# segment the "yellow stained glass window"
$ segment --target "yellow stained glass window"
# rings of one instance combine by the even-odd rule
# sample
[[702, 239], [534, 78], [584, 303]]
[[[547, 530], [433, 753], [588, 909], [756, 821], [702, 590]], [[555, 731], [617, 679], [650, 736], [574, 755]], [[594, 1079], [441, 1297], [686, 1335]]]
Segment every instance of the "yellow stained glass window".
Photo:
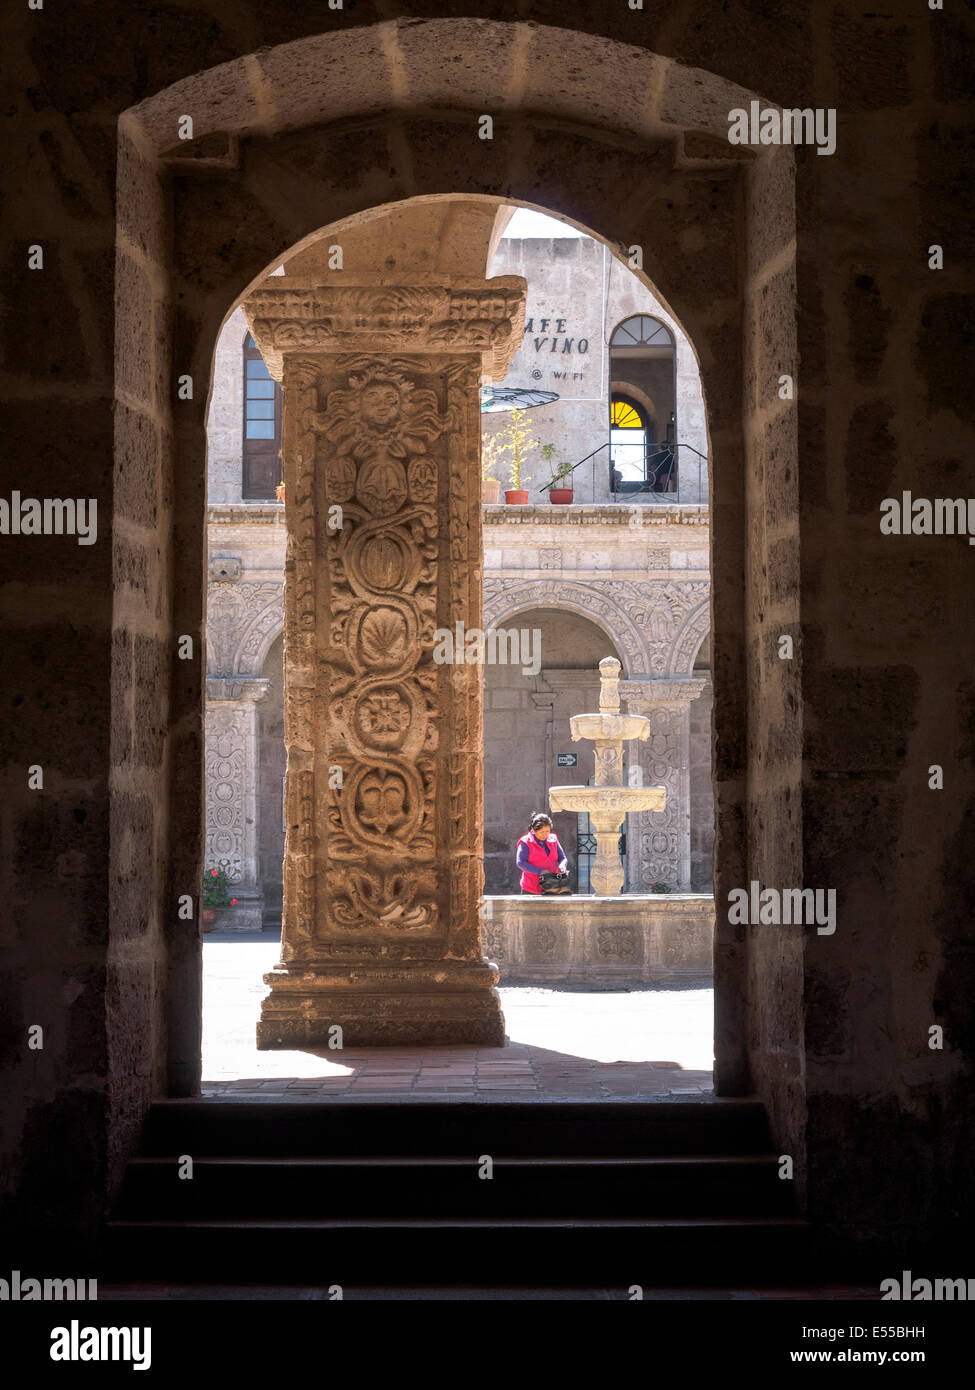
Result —
[[626, 402], [619, 400], [613, 400], [611, 410], [611, 423], [613, 428], [622, 428], [643, 429], [643, 421], [635, 408]]

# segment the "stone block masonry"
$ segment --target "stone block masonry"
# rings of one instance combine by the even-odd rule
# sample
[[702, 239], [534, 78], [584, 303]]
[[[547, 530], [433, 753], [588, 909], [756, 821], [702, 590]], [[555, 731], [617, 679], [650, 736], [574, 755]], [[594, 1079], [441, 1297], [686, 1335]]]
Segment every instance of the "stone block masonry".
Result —
[[661, 894], [596, 897], [588, 895], [548, 898], [523, 895], [490, 895], [484, 899], [482, 932], [485, 954], [499, 966], [501, 984], [597, 985], [639, 988], [664, 983], [709, 983], [713, 976], [714, 899], [710, 895]]
[[[645, 272], [692, 341], [705, 395], [711, 480], [716, 898], [750, 881], [835, 886], [842, 916], [830, 938], [715, 922], [716, 1087], [721, 1097], [755, 1092], [767, 1106], [778, 1151], [795, 1155], [799, 1200], [817, 1227], [904, 1241], [962, 1229], [973, 1217], [971, 1096], [973, 1041], [971, 680], [975, 632], [968, 615], [973, 550], [962, 537], [882, 536], [878, 504], [908, 488], [933, 497], [967, 496], [975, 398], [965, 377], [967, 86], [971, 17], [964, 7], [900, 3], [867, 12], [858, 0], [800, 7], [645, 4], [639, 13], [614, 0], [549, 13], [501, 0], [460, 19], [357, 7], [323, 29], [320, 7], [240, 3], [157, 7], [150, 24], [120, 0], [92, 6], [11, 6], [6, 61], [11, 92], [7, 211], [5, 469], [24, 496], [99, 497], [99, 543], [85, 548], [62, 536], [4, 537], [0, 552], [5, 680], [10, 684], [3, 806], [4, 996], [3, 1221], [36, 1258], [43, 1237], [91, 1241], [153, 1096], [194, 1094], [200, 1082], [200, 923], [178, 917], [178, 895], [197, 891], [203, 859], [204, 665], [173, 656], [182, 635], [202, 642], [205, 595], [204, 416], [215, 342], [236, 301], [305, 238], [348, 228], [380, 208], [506, 198], [559, 212], [620, 248], [643, 246]], [[728, 145], [727, 112], [754, 99], [837, 109], [837, 151]], [[221, 162], [171, 164], [180, 113], [191, 110], [197, 137], [224, 150]], [[42, 794], [26, 787], [25, 749], [50, 770]], [[27, 1025], [47, 1022], [45, 1052], [26, 1049]], [[477, 141], [476, 112], [495, 112], [494, 140]], [[45, 271], [26, 271], [26, 247], [45, 244]], [[797, 637], [795, 659], [779, 660], [775, 634]], [[178, 400], [176, 379], [192, 373], [195, 398]], [[776, 391], [782, 374], [796, 382], [791, 402]], [[928, 786], [933, 762], [944, 767], [943, 789]], [[928, 1047], [933, 1025], [944, 1029], [944, 1050]], [[926, 252], [943, 242], [941, 270]]]

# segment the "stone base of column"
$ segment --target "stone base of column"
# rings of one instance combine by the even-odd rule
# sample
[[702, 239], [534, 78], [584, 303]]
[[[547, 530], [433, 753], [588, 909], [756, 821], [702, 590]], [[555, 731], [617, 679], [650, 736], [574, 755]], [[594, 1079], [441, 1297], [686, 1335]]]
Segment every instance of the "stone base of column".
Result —
[[335, 1036], [328, 1031], [336, 1024], [342, 1026], [342, 1047], [471, 1044], [502, 1047], [505, 1042], [505, 1024], [497, 991], [498, 969], [489, 963], [438, 962], [434, 964], [332, 966], [281, 966], [263, 977], [272, 992], [265, 998], [257, 1028], [258, 1049], [328, 1047]]

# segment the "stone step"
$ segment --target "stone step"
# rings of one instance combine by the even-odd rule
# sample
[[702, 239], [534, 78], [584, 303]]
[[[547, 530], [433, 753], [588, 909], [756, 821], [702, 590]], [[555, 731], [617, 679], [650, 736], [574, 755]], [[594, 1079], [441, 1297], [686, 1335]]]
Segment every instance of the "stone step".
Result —
[[730, 1154], [769, 1154], [771, 1142], [763, 1105], [752, 1098], [710, 1098], [683, 1101], [503, 1102], [442, 1100], [286, 1102], [277, 1100], [240, 1102], [215, 1099], [166, 1100], [152, 1106], [143, 1131], [142, 1153], [148, 1155], [320, 1157], [386, 1155], [559, 1155], [664, 1156]]
[[277, 1218], [394, 1217], [407, 1213], [416, 1217], [516, 1217], [573, 1215], [593, 1217], [764, 1216], [791, 1215], [794, 1211], [793, 1185], [778, 1178], [778, 1159], [773, 1155], [612, 1157], [592, 1156], [504, 1156], [495, 1158], [492, 1179], [479, 1178], [479, 1156], [207, 1157], [194, 1159], [192, 1180], [178, 1177], [179, 1159], [174, 1155], [136, 1158], [129, 1163], [117, 1210], [118, 1217], [222, 1218], [261, 1217]]
[[817, 1274], [806, 1224], [797, 1219], [512, 1219], [482, 1218], [428, 1220], [398, 1219], [189, 1221], [115, 1220], [108, 1226], [99, 1278], [112, 1285], [143, 1280], [158, 1282], [259, 1282], [264, 1285], [301, 1283], [351, 1285], [472, 1284], [535, 1285], [664, 1283], [724, 1284], [809, 1282]]

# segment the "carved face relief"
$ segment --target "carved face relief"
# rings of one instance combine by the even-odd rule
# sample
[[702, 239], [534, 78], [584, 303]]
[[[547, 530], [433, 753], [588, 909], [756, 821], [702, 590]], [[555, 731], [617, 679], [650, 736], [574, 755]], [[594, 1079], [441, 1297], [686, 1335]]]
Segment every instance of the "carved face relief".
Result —
[[390, 384], [375, 383], [365, 387], [361, 393], [360, 406], [362, 416], [365, 421], [381, 429], [386, 429], [398, 419], [401, 411], [400, 394], [398, 388]]

